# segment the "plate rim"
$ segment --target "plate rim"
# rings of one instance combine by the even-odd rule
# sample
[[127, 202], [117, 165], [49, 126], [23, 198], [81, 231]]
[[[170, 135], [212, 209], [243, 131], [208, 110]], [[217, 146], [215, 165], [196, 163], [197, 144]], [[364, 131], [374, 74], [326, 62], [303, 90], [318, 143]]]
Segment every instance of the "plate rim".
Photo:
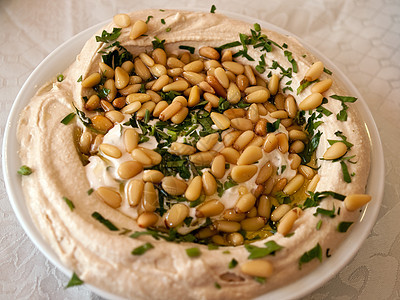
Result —
[[[309, 294], [325, 284], [342, 270], [352, 260], [367, 238], [376, 222], [380, 205], [383, 199], [384, 187], [384, 162], [383, 149], [378, 129], [367, 104], [360, 93], [349, 78], [327, 57], [317, 49], [294, 34], [269, 22], [234, 12], [218, 10], [222, 15], [252, 24], [258, 22], [265, 28], [290, 36], [296, 39], [315, 56], [322, 59], [330, 69], [336, 73], [349, 92], [359, 99], [355, 104], [364, 122], [371, 146], [371, 167], [367, 187], [368, 192], [371, 188], [371, 176], [376, 173], [378, 184], [374, 185], [373, 192], [374, 197], [372, 202], [367, 205], [357, 223], [365, 223], [366, 229], [360, 228], [362, 224], [358, 224], [355, 228], [361, 231], [357, 236], [357, 243], [352, 242], [352, 251], [346, 251], [346, 258], [339, 264], [333, 264], [334, 259], [326, 260], [319, 266], [309, 273], [290, 284], [280, 287], [258, 297], [257, 299], [268, 299], [278, 297], [282, 299], [288, 299], [299, 298]], [[48, 63], [70, 48], [72, 43], [80, 45], [78, 52], [70, 55], [74, 60], [87, 40], [98, 30], [111, 20], [107, 20], [92, 26], [82, 31], [70, 38], [48, 54], [44, 60], [36, 67], [23, 84], [15, 99], [8, 116], [4, 132], [2, 154], [3, 176], [8, 197], [14, 212], [20, 224], [32, 242], [48, 260], [67, 276], [71, 276], [73, 271], [65, 267], [54, 251], [41, 235], [34, 223], [27, 209], [25, 197], [19, 200], [19, 194], [23, 191], [15, 192], [15, 185], [21, 186], [21, 181], [16, 172], [15, 163], [20, 161], [18, 154], [14, 153], [17, 159], [13, 165], [9, 157], [11, 149], [9, 149], [11, 142], [18, 144], [16, 136], [16, 131], [19, 115], [23, 108], [23, 104], [27, 104], [31, 97], [25, 98], [25, 94], [34, 95], [45, 82], [40, 82], [35, 78], [47, 67]], [[90, 284], [84, 283], [87, 287], [98, 295], [112, 299], [124, 299]], [[352, 229], [348, 236], [341, 242], [332, 257], [339, 256], [356, 230]], [[317, 270], [324, 271], [317, 282], [308, 280]], [[49, 75], [45, 77], [47, 81], [58, 73], [45, 73]], [[204, 8], [191, 8], [191, 11], [199, 11], [206, 12]], [[56, 71], [63, 72], [66, 68], [59, 66]], [[28, 90], [32, 85], [32, 81], [37, 83], [33, 90]], [[284, 290], [295, 290], [296, 294], [289, 294]], [[69, 66], [72, 61], [63, 64]], [[22, 206], [25, 206], [25, 212], [22, 211]], [[25, 220], [27, 214], [30, 220]], [[364, 219], [366, 214], [368, 218]]]

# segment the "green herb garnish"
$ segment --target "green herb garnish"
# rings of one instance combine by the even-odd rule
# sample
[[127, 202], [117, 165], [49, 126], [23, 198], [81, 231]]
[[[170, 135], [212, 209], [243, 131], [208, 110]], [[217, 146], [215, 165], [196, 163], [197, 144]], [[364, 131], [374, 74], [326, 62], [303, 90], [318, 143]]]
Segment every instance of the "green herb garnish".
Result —
[[119, 230], [112, 222], [107, 219], [104, 218], [100, 213], [96, 212], [94, 212], [91, 216], [98, 221], [108, 228], [109, 230], [113, 231], [117, 231]]
[[72, 120], [75, 116], [75, 113], [71, 113], [69, 114], [61, 120], [61, 123], [65, 125], [69, 124], [70, 120], [71, 122]]
[[161, 40], [155, 36], [153, 42], [152, 40], [153, 49], [160, 48], [164, 50], [165, 50], [164, 46], [165, 40]]
[[82, 75], [80, 75], [80, 76], [77, 81], [77, 82], [81, 82], [82, 80]]
[[331, 71], [328, 69], [324, 67], [323, 71], [327, 74], [330, 75], [332, 75], [332, 71]]
[[72, 276], [67, 285], [65, 288], [69, 288], [70, 287], [82, 285], [84, 283], [78, 276], [74, 271], [72, 275]]
[[24, 176], [30, 175], [32, 173], [32, 169], [29, 167], [25, 165], [24, 165], [22, 166], [21, 166], [19, 170], [18, 169], [17, 173]]
[[245, 245], [246, 250], [251, 254], [248, 257], [248, 259], [255, 259], [264, 257], [268, 255], [273, 254], [283, 248], [283, 247], [279, 245], [275, 242], [274, 241], [270, 241], [263, 244], [267, 247], [263, 248], [248, 244]]
[[92, 189], [91, 187], [87, 192], [88, 195], [91, 195], [94, 191], [93, 187]]
[[342, 233], [345, 233], [353, 223], [354, 222], [340, 222], [338, 225], [337, 230]]
[[233, 258], [230, 262], [228, 266], [229, 269], [235, 268], [238, 264], [238, 261], [237, 260]]
[[305, 263], [307, 263], [316, 258], [321, 262], [322, 262], [322, 249], [319, 243], [317, 243], [317, 245], [313, 248], [307, 252], [306, 252], [300, 257], [299, 262], [299, 269], [301, 269], [302, 265]]
[[62, 198], [66, 203], [69, 207], [71, 211], [73, 211], [75, 207], [72, 201], [70, 200], [66, 197], [62, 197]]
[[315, 213], [312, 215], [317, 216], [319, 214], [327, 216], [331, 218], [334, 218], [335, 216], [335, 208], [334, 205], [332, 210], [327, 210], [319, 207], [317, 208]]
[[254, 276], [254, 280], [259, 283], [262, 284], [264, 284], [266, 282], [266, 278], [264, 277], [256, 276], [255, 278]]
[[134, 255], [141, 255], [143, 254], [154, 247], [151, 243], [147, 242], [147, 243], [132, 250], [131, 254]]
[[214, 5], [212, 5], [210, 11], [210, 13], [215, 13], [216, 10], [216, 6]]
[[63, 74], [59, 74], [57, 77], [57, 81], [60, 82], [62, 82], [64, 79], [64, 75]]
[[152, 17], [153, 19], [153, 16], [149, 15], [146, 20], [145, 23], [148, 24], [148, 22], [149, 22]]
[[191, 248], [189, 248], [185, 249], [186, 252], [189, 257], [197, 257], [201, 255], [201, 252], [199, 248], [195, 247]]
[[181, 46], [180, 44], [179, 49], [187, 50], [192, 54], [194, 54], [195, 50], [195, 48], [190, 46], [182, 45]]
[[221, 289], [221, 285], [217, 282], [215, 282], [214, 285], [217, 289]]
[[319, 220], [316, 226], [316, 230], [320, 230], [322, 224], [322, 220]]
[[161, 19], [161, 23], [165, 25], [166, 23], [164, 19]]
[[344, 103], [354, 103], [357, 99], [358, 98], [348, 96], [344, 96], [332, 95], [331, 98], [341, 101], [342, 105], [342, 109], [337, 115], [337, 120], [342, 121], [346, 121], [347, 119], [347, 112], [348, 106]]
[[96, 42], [101, 42], [108, 43], [115, 40], [120, 36], [121, 32], [121, 28], [113, 28], [113, 31], [110, 33], [104, 30], [103, 31], [101, 36], [96, 36]]

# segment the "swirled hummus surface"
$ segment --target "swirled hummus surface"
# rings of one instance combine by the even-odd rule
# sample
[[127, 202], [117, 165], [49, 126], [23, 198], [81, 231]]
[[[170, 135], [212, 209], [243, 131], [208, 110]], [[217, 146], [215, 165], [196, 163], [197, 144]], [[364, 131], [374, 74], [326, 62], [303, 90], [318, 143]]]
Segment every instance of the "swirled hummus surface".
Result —
[[[355, 102], [328, 68], [316, 79], [305, 81], [308, 69], [318, 60], [295, 39], [214, 13], [198, 13], [169, 10], [148, 10], [129, 14], [130, 26], [121, 29], [116, 40], [95, 41], [104, 32], [111, 33], [119, 26], [113, 22], [101, 29], [85, 45], [73, 64], [64, 72], [62, 81], [51, 81], [41, 88], [21, 114], [18, 130], [20, 160], [34, 171], [23, 179], [23, 187], [29, 210], [38, 228], [65, 265], [76, 273], [83, 281], [123, 297], [138, 299], [241, 299], [252, 298], [287, 284], [308, 273], [329, 258], [347, 234], [344, 228], [359, 219], [359, 207], [347, 204], [346, 196], [355, 195], [356, 200], [362, 198], [369, 173], [369, 143], [361, 118], [349, 102]], [[200, 125], [194, 128], [195, 137], [167, 127], [179, 124], [151, 114], [159, 102], [173, 103], [162, 89], [155, 91], [163, 100], [150, 99], [157, 102], [139, 117], [139, 111], [127, 112], [128, 101], [120, 107], [106, 99], [109, 92], [104, 87], [107, 74], [99, 72], [99, 65], [111, 51], [130, 52], [132, 62], [146, 52], [150, 57], [156, 43], [161, 41], [167, 56], [183, 60], [182, 55], [193, 50], [190, 60], [211, 60], [199, 54], [199, 49], [206, 47], [217, 49], [223, 58], [226, 51], [231, 51], [234, 61], [251, 68], [255, 78], [259, 76], [257, 86], [262, 80], [267, 91], [274, 75], [279, 78], [278, 93], [268, 91], [268, 100], [257, 102], [242, 90], [240, 102], [227, 101], [229, 94], [223, 97], [203, 83], [193, 83], [182, 74], [170, 77], [169, 83], [185, 79], [189, 86], [200, 86], [202, 96], [198, 103], [190, 105], [190, 91], [178, 91], [178, 95], [186, 98], [188, 125]], [[227, 147], [224, 137], [233, 131], [247, 131], [229, 126], [223, 129], [209, 114], [216, 113], [223, 115], [229, 108], [244, 111], [243, 119], [251, 119], [248, 107], [256, 108], [258, 119], [265, 119], [266, 133], [254, 134], [253, 145], [262, 155], [247, 165], [256, 166], [254, 175], [241, 183], [234, 170], [238, 165], [223, 155], [225, 164], [223, 176], [216, 178], [211, 161]], [[141, 139], [137, 146], [151, 161], [132, 176], [121, 176], [121, 165], [132, 160], [133, 150], [126, 149], [124, 135], [127, 130], [134, 130]], [[184, 193], [171, 196], [162, 180], [171, 176], [189, 185], [199, 175], [204, 185], [199, 199], [188, 201]], [[275, 149], [266, 152], [265, 141], [269, 135], [284, 135], [288, 146], [294, 144], [289, 132], [294, 129], [306, 134], [303, 151]], [[228, 209], [246, 219], [257, 218], [262, 221], [262, 227], [255, 230], [245, 230], [242, 221], [236, 221], [240, 229], [232, 232], [223, 228], [224, 214]], [[315, 108], [302, 110], [301, 103], [311, 95], [313, 85], [330, 78], [334, 84], [321, 93], [325, 100]], [[293, 96], [298, 112], [296, 117], [273, 117], [271, 105], [277, 110], [286, 111], [277, 103], [277, 93], [284, 99]], [[283, 218], [271, 221], [272, 215], [283, 204], [296, 215], [288, 231], [279, 231]], [[95, 116], [106, 116], [111, 104], [122, 118], [118, 120], [111, 118], [111, 127], [104, 132], [96, 127]], [[129, 181], [139, 180], [147, 189], [136, 205], [129, 197]], [[175, 204], [185, 205], [185, 221], [177, 224], [167, 218]], [[174, 134], [174, 143], [190, 145], [195, 151], [187, 156], [171, 154], [171, 138]], [[210, 200], [219, 201], [223, 210], [216, 215], [208, 215], [199, 208]], [[165, 172], [171, 172], [158, 182], [142, 182], [145, 171], [154, 170]], [[250, 40], [253, 34], [264, 34], [270, 48], [268, 52], [256, 43], [245, 43], [242, 33]], [[130, 39], [132, 26], [137, 20], [148, 21], [146, 34]], [[218, 140], [206, 151], [200, 151], [199, 139], [213, 133], [218, 134]], [[345, 145], [345, 154], [333, 159], [325, 158], [327, 150], [340, 142]], [[177, 171], [159, 167], [172, 155], [186, 167]], [[256, 201], [248, 210], [240, 211], [239, 198], [250, 193]], [[269, 181], [257, 182], [262, 167], [269, 163], [274, 167]], [[145, 95], [159, 77], [151, 74], [150, 79], [137, 81]], [[156, 216], [150, 226], [138, 226], [138, 217], [145, 212]], [[213, 156], [205, 166], [196, 161], [191, 155], [207, 151]], [[102, 79], [96, 86], [83, 87], [84, 80], [97, 71]], [[302, 184], [293, 193], [283, 189], [300, 173]], [[104, 102], [95, 109], [88, 109], [88, 99], [97, 94]], [[268, 198], [270, 212], [267, 216], [260, 214], [260, 197]], [[249, 262], [266, 262], [271, 271], [258, 273]], [[218, 190], [207, 191], [205, 173], [209, 173], [218, 186]], [[118, 193], [117, 202], [104, 198], [101, 187]], [[119, 148], [121, 155], [101, 150], [101, 143]], [[156, 202], [146, 205], [146, 191], [157, 196]], [[204, 116], [213, 121], [207, 129], [197, 121]], [[304, 169], [292, 168], [296, 155], [301, 158]], [[147, 151], [154, 151], [164, 160], [157, 164]], [[90, 149], [82, 149], [84, 133], [91, 141]], [[207, 92], [217, 95], [218, 103], [205, 99]], [[229, 145], [241, 156], [247, 147]], [[211, 236], [200, 238], [199, 232], [207, 227]], [[237, 245], [230, 235], [234, 232], [242, 236]], [[160, 130], [164, 139], [157, 140], [152, 130]], [[76, 113], [72, 120], [61, 122], [67, 115]], [[129, 77], [138, 77], [138, 70], [132, 69]], [[162, 152], [162, 145], [169, 139], [168, 149]], [[256, 253], [259, 248], [262, 256], [248, 258]], [[127, 98], [120, 89], [116, 97]], [[307, 187], [316, 175], [313, 189]], [[285, 183], [280, 190], [276, 184], [280, 181]], [[233, 42], [239, 42], [230, 47], [220, 47]], [[278, 246], [270, 253], [265, 249]], [[115, 59], [110, 67], [116, 70]], [[236, 79], [240, 75], [230, 71]], [[305, 171], [313, 173], [308, 178]]]

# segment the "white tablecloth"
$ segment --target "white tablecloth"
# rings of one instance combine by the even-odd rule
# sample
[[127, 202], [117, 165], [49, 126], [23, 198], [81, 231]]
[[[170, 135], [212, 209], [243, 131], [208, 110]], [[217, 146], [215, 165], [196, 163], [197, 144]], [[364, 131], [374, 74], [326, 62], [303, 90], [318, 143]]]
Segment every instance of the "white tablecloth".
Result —
[[[386, 173], [385, 195], [376, 225], [356, 256], [336, 277], [305, 299], [400, 299], [400, 206], [399, 202], [400, 186], [400, 162], [399, 158], [400, 140], [400, 0], [318, 0], [222, 1], [160, 1], [156, 0], [140, 1], [125, 0], [121, 1], [95, 0], [54, 1], [50, 0], [1, 0], [0, 5], [0, 123], [2, 140], [7, 117], [17, 93], [28, 76], [41, 61], [60, 44], [86, 28], [110, 18], [117, 13], [146, 8], [185, 8], [198, 7], [208, 10], [214, 3], [218, 9], [239, 13], [265, 20], [296, 34], [322, 52], [350, 77], [363, 96], [372, 112], [380, 132], [384, 149]], [[64, 290], [69, 279], [53, 266], [35, 247], [21, 228], [12, 210], [5, 190], [3, 177], [0, 177], [0, 299], [101, 299], [83, 286]]]

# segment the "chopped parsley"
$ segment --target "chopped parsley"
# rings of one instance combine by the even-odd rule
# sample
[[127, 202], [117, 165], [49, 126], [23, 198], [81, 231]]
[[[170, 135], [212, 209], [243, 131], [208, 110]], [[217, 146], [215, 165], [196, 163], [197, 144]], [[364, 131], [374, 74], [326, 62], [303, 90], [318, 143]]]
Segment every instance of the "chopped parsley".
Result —
[[68, 288], [70, 287], [82, 285], [84, 283], [78, 276], [74, 271], [73, 274], [66, 287], [64, 288]]
[[165, 25], [166, 23], [164, 19], [161, 19], [161, 23]]
[[354, 222], [340, 222], [338, 225], [337, 230], [342, 233], [345, 233], [353, 223]]
[[262, 284], [264, 284], [266, 282], [266, 278], [264, 277], [256, 276], [255, 278], [254, 276], [254, 280], [259, 283]]
[[165, 42], [165, 40], [161, 40], [155, 36], [153, 42], [152, 40], [153, 49], [161, 48], [161, 49], [165, 50], [164, 46]]
[[210, 13], [215, 13], [216, 10], [216, 6], [214, 5], [212, 5], [210, 11]]
[[320, 229], [322, 225], [322, 220], [320, 219], [317, 224], [316, 226], [316, 230], [320, 230]]
[[59, 74], [57, 77], [57, 81], [60, 82], [62, 82], [64, 79], [64, 75], [63, 74]]
[[72, 112], [62, 119], [60, 123], [64, 124], [65, 125], [69, 124], [75, 116], [75, 113]]
[[25, 165], [24, 165], [22, 166], [21, 166], [19, 170], [18, 169], [17, 173], [24, 176], [30, 175], [32, 173], [32, 169], [29, 167]]
[[328, 69], [324, 67], [323, 71], [327, 74], [330, 75], [332, 75], [332, 71], [331, 71]]
[[237, 184], [231, 177], [227, 177], [228, 180], [223, 183], [225, 184], [221, 184], [218, 180], [217, 183], [217, 190], [219, 197], [221, 197], [225, 191], [237, 185]]
[[353, 144], [347, 141], [347, 137], [340, 131], [336, 131], [335, 134], [337, 136], [341, 138], [341, 140], [328, 140], [328, 143], [331, 145], [335, 144], [333, 143], [341, 142], [345, 144], [347, 147], [349, 151], [350, 149], [353, 145]]
[[335, 116], [337, 116], [337, 120], [342, 121], [346, 121], [348, 116], [347, 117], [347, 112], [348, 106], [344, 103], [354, 103], [357, 99], [358, 98], [348, 96], [344, 96], [332, 95], [333, 96], [329, 96], [333, 99], [341, 101], [342, 105], [342, 110]]
[[109, 33], [105, 30], [104, 29], [101, 35], [102, 36], [96, 36], [96, 42], [101, 42], [108, 43], [115, 40], [120, 36], [121, 32], [121, 28], [113, 28], [113, 32]]
[[321, 105], [316, 108], [316, 111], [321, 113], [325, 115], [325, 116], [329, 116], [333, 113], [332, 112], [322, 106], [324, 104], [328, 103], [328, 100], [324, 97], [322, 102]]
[[318, 214], [327, 216], [331, 218], [334, 218], [335, 216], [335, 207], [333, 206], [332, 210], [329, 210], [318, 207], [316, 210], [316, 212], [312, 215], [317, 216]]
[[228, 266], [229, 269], [235, 268], [238, 264], [238, 261], [235, 259], [233, 257]]
[[193, 248], [189, 248], [185, 249], [186, 253], [189, 257], [197, 257], [201, 255], [201, 253], [200, 249], [196, 247], [191, 247]]
[[284, 53], [285, 57], [286, 56], [288, 60], [292, 65], [292, 69], [294, 73], [297, 73], [298, 69], [298, 68], [297, 64], [292, 55], [292, 52], [291, 52], [287, 50], [285, 50]]
[[152, 17], [153, 19], [153, 16], [149, 15], [146, 20], [145, 22], [147, 25]]
[[313, 83], [317, 82], [318, 80], [319, 79], [312, 81], [308, 81], [303, 79], [300, 83], [300, 85], [297, 89], [297, 95], [298, 95], [305, 89]]
[[263, 248], [248, 244], [245, 245], [246, 250], [250, 253], [248, 257], [248, 259], [255, 259], [264, 257], [268, 255], [273, 255], [277, 251], [278, 251], [283, 248], [283, 247], [277, 244], [277, 243], [273, 241], [269, 241], [264, 244], [267, 247]]
[[112, 222], [107, 219], [104, 218], [100, 213], [96, 212], [94, 212], [91, 216], [98, 221], [108, 228], [109, 230], [113, 231], [117, 231], [119, 230]]
[[182, 45], [181, 46], [180, 44], [179, 49], [187, 50], [192, 54], [194, 54], [195, 50], [195, 48], [190, 46]]
[[220, 289], [221, 289], [221, 285], [217, 282], [214, 283], [215, 288]]
[[317, 193], [310, 192], [309, 191], [310, 195], [300, 207], [303, 209], [309, 208], [310, 207], [314, 207], [318, 206], [321, 201], [325, 198], [329, 196], [331, 196], [335, 199], [342, 201], [347, 197], [343, 195], [335, 192], [329, 191], [324, 191], [322, 192], [315, 192]]
[[278, 119], [278, 120], [272, 123], [267, 122], [266, 128], [268, 133], [273, 132], [274, 132], [279, 129], [280, 121], [280, 119]]
[[72, 211], [73, 211], [75, 207], [72, 201], [68, 199], [68, 198], [64, 196], [63, 198], [62, 196], [62, 198], [66, 203], [70, 209]]
[[134, 255], [141, 255], [148, 251], [149, 250], [154, 248], [154, 247], [151, 243], [147, 242], [147, 243], [132, 250], [131, 254]]
[[313, 248], [302, 255], [299, 260], [299, 269], [301, 269], [302, 265], [305, 263], [307, 263], [316, 258], [321, 262], [322, 262], [322, 249], [319, 243], [317, 243], [317, 245]]
[[122, 227], [122, 231], [118, 234], [121, 235], [125, 235], [131, 232], [132, 230], [131, 229], [123, 228]]
[[77, 82], [81, 82], [82, 80], [82, 75], [80, 75], [80, 76], [77, 81]]
[[210, 250], [215, 250], [219, 249], [219, 246], [215, 244], [209, 244], [207, 246], [209, 251]]
[[92, 189], [91, 187], [87, 192], [88, 195], [91, 195], [94, 191], [93, 187]]

